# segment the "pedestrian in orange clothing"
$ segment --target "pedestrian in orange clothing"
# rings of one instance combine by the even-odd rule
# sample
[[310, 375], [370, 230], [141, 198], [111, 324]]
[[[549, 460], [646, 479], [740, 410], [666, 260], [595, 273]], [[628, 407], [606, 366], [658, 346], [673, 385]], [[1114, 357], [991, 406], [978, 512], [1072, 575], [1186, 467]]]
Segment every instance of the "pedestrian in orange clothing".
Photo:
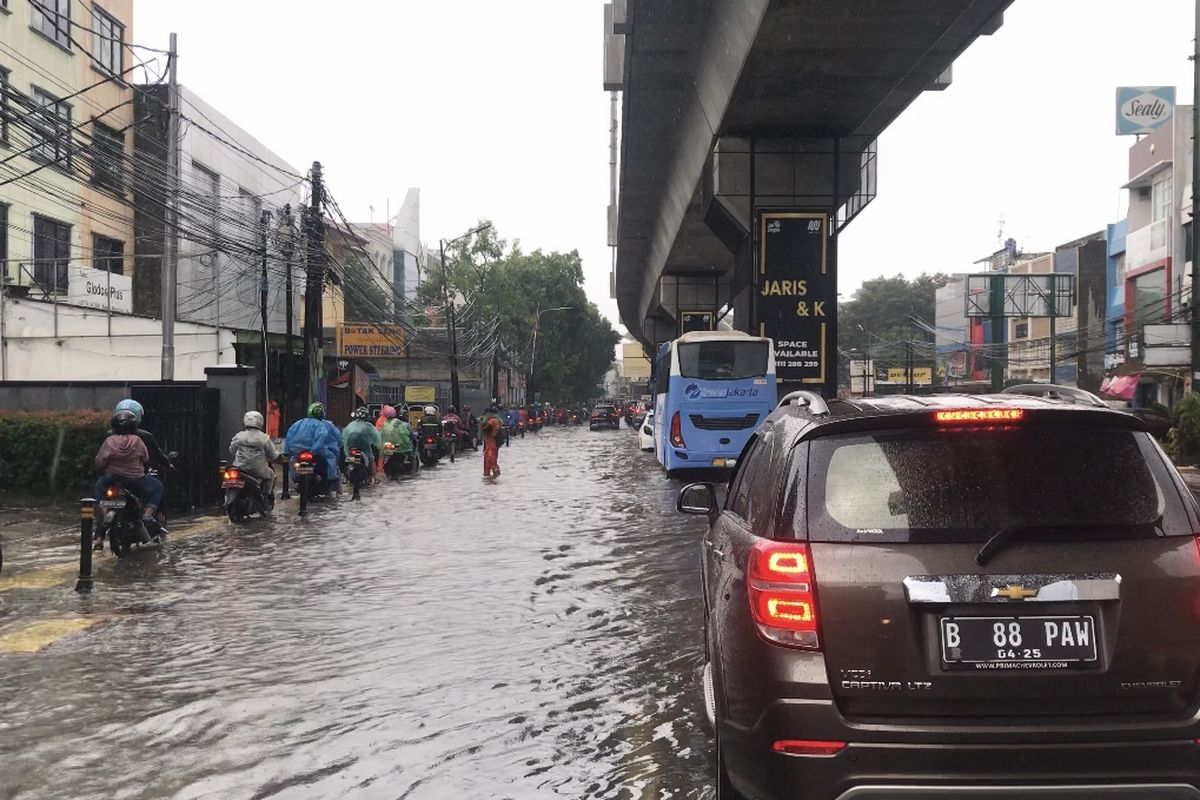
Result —
[[498, 465], [499, 437], [503, 426], [495, 406], [491, 405], [487, 409], [481, 422], [481, 429], [484, 445], [484, 477], [497, 477], [501, 474]]

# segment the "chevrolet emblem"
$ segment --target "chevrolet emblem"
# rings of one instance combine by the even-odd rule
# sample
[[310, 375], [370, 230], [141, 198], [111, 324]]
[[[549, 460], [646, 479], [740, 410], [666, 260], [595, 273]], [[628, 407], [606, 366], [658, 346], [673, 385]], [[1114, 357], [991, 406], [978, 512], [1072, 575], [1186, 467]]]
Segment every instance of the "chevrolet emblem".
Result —
[[1029, 589], [1023, 586], [1017, 585], [1009, 585], [1002, 589], [997, 587], [992, 590], [991, 597], [995, 598], [999, 597], [1014, 601], [1019, 601], [1038, 596], [1039, 590], [1035, 589]]

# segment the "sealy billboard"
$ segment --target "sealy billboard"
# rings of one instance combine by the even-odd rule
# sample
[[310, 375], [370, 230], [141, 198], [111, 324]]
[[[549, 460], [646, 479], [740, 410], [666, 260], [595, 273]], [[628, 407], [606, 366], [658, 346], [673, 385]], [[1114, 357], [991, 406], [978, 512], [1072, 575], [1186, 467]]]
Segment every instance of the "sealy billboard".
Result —
[[836, 381], [836, 364], [829, 355], [835, 351], [836, 311], [836, 274], [830, 263], [828, 251], [830, 215], [826, 210], [760, 211], [757, 230], [759, 238], [757, 287], [755, 293], [755, 308], [760, 334], [775, 340], [776, 372], [778, 382], [806, 384], [833, 389]]
[[1173, 116], [1175, 107], [1175, 86], [1161, 86], [1159, 87], [1118, 87], [1116, 91], [1116, 134], [1123, 135], [1147, 134], [1169, 123]]

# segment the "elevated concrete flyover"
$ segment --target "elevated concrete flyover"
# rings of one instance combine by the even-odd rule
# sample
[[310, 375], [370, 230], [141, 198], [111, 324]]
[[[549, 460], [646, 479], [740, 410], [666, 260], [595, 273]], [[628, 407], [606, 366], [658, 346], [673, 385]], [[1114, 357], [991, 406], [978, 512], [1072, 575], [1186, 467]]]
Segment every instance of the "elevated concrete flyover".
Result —
[[831, 255], [836, 265], [836, 234], [875, 196], [875, 138], [923, 91], [948, 87], [952, 62], [976, 37], [997, 31], [1010, 0], [615, 0], [606, 10], [606, 89], [622, 91], [620, 161], [615, 213], [610, 213], [610, 243], [617, 247], [613, 287], [624, 325], [647, 346], [672, 338], [679, 311], [694, 303], [715, 309], [731, 306], [738, 329], [755, 328], [749, 288], [754, 284], [753, 226], [755, 210], [771, 207], [823, 207], [835, 211], [829, 231]]

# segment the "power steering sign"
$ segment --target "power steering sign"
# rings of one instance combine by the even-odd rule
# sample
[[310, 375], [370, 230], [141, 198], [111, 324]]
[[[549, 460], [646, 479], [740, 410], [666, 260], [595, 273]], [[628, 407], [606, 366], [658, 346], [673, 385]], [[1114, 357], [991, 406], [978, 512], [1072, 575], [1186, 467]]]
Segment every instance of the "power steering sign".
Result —
[[775, 340], [776, 372], [779, 382], [821, 385], [836, 383], [836, 373], [828, 354], [834, 351], [836, 330], [836, 271], [829, 263], [828, 250], [830, 215], [826, 210], [760, 211], [757, 230], [759, 238], [755, 308], [760, 334]]

